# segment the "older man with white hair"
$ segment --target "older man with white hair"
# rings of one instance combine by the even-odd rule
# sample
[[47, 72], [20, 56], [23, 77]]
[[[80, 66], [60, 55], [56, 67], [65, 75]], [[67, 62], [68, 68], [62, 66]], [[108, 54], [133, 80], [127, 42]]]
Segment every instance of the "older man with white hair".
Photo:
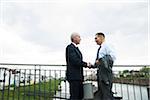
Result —
[[83, 74], [83, 67], [87, 67], [88, 65], [88, 63], [84, 62], [83, 59], [82, 55], [80, 51], [77, 46], [79, 44], [80, 44], [81, 39], [79, 33], [74, 32], [74, 33], [71, 34], [71, 44], [69, 44], [66, 48], [66, 61], [67, 65], [66, 78], [69, 83], [70, 87], [70, 100], [82, 100], [83, 96], [83, 83], [84, 79]]

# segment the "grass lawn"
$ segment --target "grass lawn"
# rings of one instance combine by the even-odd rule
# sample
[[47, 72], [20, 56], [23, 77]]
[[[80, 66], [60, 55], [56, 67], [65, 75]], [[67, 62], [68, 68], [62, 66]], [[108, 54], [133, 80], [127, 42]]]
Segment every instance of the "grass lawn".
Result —
[[5, 88], [3, 92], [1, 89], [0, 94], [0, 100], [52, 100], [52, 98], [58, 89], [58, 84], [59, 86], [60, 82], [59, 80], [50, 80], [46, 82], [41, 82], [36, 84], [26, 85], [25, 87], [23, 83], [23, 85], [19, 87], [14, 87], [16, 86], [12, 85], [9, 87], [8, 86], [6, 87]]

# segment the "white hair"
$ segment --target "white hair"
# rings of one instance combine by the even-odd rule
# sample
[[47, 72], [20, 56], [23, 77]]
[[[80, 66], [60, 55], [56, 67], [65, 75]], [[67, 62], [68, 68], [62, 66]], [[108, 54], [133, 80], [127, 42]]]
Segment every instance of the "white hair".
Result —
[[73, 43], [73, 39], [77, 36], [80, 36], [79, 33], [75, 32], [74, 31], [71, 35], [71, 40]]

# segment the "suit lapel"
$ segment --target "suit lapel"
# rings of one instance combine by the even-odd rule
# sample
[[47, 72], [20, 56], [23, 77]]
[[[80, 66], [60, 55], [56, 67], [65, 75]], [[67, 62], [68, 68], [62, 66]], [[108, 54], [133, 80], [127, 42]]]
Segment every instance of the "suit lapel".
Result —
[[77, 47], [74, 46], [74, 44], [72, 44], [73, 47], [79, 56], [80, 57], [82, 58], [82, 55], [80, 51]]

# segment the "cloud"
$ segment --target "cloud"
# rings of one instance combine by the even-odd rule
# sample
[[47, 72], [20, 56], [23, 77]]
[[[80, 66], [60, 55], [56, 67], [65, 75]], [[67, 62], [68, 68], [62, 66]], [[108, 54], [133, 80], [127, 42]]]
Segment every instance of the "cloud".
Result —
[[113, 34], [114, 35], [110, 37], [114, 39], [112, 39], [115, 47], [118, 47], [116, 48], [117, 56], [117, 64], [127, 64], [125, 63], [132, 64], [146, 64], [150, 63], [148, 61], [148, 44], [147, 35], [143, 35], [142, 33], [139, 33], [135, 35], [136, 34], [128, 34], [117, 32]]
[[[25, 41], [17, 35], [12, 33], [15, 33], [15, 31], [8, 28], [9, 27], [5, 28], [4, 26], [1, 26], [0, 31], [1, 35], [0, 40], [1, 49], [0, 50], [0, 59], [1, 63], [52, 63], [50, 62], [59, 63], [57, 64], [64, 62], [61, 58], [63, 58], [60, 56], [63, 56], [60, 52], [56, 51], [55, 52], [49, 48], [29, 42]], [[59, 58], [58, 56], [59, 53]], [[59, 62], [57, 61], [60, 60]]]
[[[3, 23], [6, 29], [5, 28], [3, 32], [7, 35], [0, 34], [6, 37], [2, 39], [7, 39], [7, 36], [11, 36], [15, 39], [9, 38], [9, 40], [15, 42], [7, 42], [1, 44], [5, 50], [0, 54], [4, 57], [10, 56], [10, 58], [16, 55], [20, 58], [30, 59], [30, 62], [39, 62], [43, 63], [54, 62], [60, 62], [65, 63], [65, 58], [64, 54], [66, 45], [70, 43], [70, 34], [75, 31], [80, 33], [82, 37], [82, 41], [80, 45], [81, 50], [83, 53], [85, 60], [90, 61], [88, 60], [94, 61], [97, 50], [97, 46], [94, 41], [94, 37], [95, 33], [101, 31], [106, 33], [108, 42], [112, 43], [115, 47], [118, 54], [118, 59], [117, 64], [128, 64], [130, 63], [137, 64], [137, 62], [144, 64], [150, 63], [148, 60], [148, 13], [148, 9], [147, 0], [136, 0], [142, 2], [135, 2], [131, 0], [127, 2], [123, 0], [119, 1], [111, 2], [95, 1], [75, 1], [72, 3], [66, 0], [62, 2], [63, 1], [40, 1], [42, 0], [22, 1], [24, 0], [18, 1], [17, 0], [14, 2], [3, 2], [3, 10], [0, 10], [3, 15], [2, 18]], [[17, 62], [21, 61], [19, 60], [16, 59], [16, 63]], [[33, 57], [29, 55], [35, 56]]]

